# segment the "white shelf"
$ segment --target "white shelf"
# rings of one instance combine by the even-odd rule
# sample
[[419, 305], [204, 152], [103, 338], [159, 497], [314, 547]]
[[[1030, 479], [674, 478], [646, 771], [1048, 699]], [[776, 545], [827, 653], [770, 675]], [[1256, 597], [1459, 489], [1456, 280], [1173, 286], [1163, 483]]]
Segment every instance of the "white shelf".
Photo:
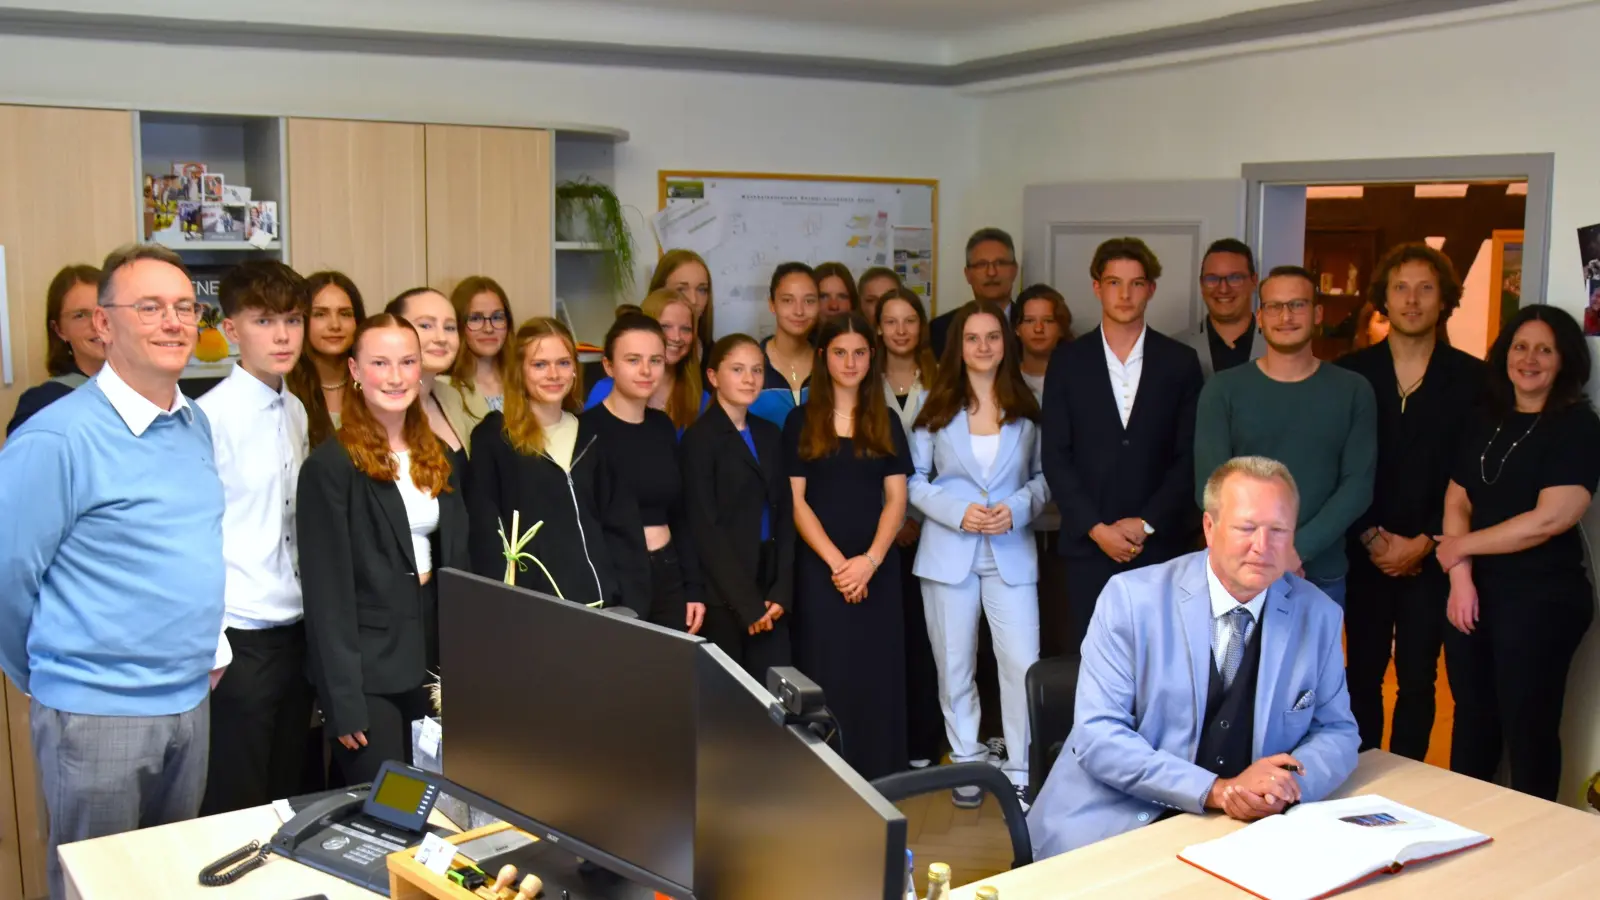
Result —
[[271, 252], [281, 250], [281, 241], [272, 241], [261, 247], [247, 241], [169, 240], [157, 237], [153, 241], [181, 253], [188, 252]]
[[554, 246], [555, 250], [559, 252], [567, 251], [574, 252], [602, 252], [605, 248], [603, 244], [592, 242], [562, 241], [555, 241]]

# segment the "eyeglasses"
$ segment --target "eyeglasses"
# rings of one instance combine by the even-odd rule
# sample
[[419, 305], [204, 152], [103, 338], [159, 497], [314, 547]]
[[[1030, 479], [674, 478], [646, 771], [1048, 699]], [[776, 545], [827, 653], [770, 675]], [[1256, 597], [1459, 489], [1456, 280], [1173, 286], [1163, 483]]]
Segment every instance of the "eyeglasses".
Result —
[[1215, 288], [1225, 282], [1230, 287], [1239, 289], [1248, 279], [1248, 274], [1235, 272], [1225, 276], [1210, 274], [1203, 275], [1200, 280], [1203, 286], [1209, 288]]
[[106, 308], [126, 308], [133, 309], [144, 324], [154, 324], [164, 320], [166, 311], [170, 310], [177, 322], [183, 325], [194, 325], [198, 317], [198, 305], [192, 301], [180, 301], [171, 305], [147, 299], [128, 304], [102, 304]]
[[1008, 260], [978, 260], [969, 262], [966, 267], [971, 270], [975, 270], [996, 271], [1016, 266], [1016, 262], [1013, 258]]
[[490, 330], [502, 330], [508, 328], [509, 318], [504, 312], [497, 312], [487, 315], [480, 313], [470, 313], [467, 317], [466, 323], [469, 330], [479, 331]]
[[1310, 309], [1312, 305], [1311, 301], [1303, 299], [1280, 302], [1276, 301], [1270, 302], [1263, 302], [1260, 306], [1261, 312], [1270, 317], [1282, 317], [1286, 311], [1296, 317]]

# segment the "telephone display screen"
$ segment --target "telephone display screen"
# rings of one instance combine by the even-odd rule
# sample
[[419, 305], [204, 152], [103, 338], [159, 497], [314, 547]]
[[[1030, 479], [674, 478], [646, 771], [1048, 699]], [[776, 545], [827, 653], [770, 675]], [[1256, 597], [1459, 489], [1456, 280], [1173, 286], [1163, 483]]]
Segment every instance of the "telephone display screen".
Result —
[[428, 783], [392, 770], [379, 781], [372, 799], [378, 805], [394, 810], [407, 817], [414, 816], [422, 803]]

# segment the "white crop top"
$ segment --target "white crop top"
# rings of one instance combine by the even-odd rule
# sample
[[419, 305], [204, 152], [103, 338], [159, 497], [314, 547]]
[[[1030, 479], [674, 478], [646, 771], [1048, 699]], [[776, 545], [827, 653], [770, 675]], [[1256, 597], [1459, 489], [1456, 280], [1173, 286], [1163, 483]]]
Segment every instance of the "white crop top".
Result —
[[410, 527], [413, 549], [419, 576], [432, 571], [432, 565], [430, 537], [438, 528], [440, 511], [438, 499], [418, 488], [413, 481], [410, 472], [409, 451], [397, 451], [393, 454], [398, 463], [399, 477], [396, 483], [402, 499]]
[[1000, 444], [1000, 433], [992, 435], [971, 435], [971, 444], [972, 454], [982, 470], [981, 477], [988, 478], [996, 460]]

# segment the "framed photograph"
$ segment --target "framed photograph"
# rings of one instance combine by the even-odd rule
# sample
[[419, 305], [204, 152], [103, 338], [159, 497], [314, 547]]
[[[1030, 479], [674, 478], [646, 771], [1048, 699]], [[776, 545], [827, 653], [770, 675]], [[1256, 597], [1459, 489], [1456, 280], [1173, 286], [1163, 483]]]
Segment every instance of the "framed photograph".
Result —
[[1492, 245], [1490, 263], [1488, 319], [1489, 327], [1488, 342], [1492, 344], [1501, 329], [1520, 309], [1521, 280], [1523, 269], [1523, 252], [1524, 232], [1520, 230], [1494, 230], [1491, 237]]
[[220, 174], [208, 174], [202, 175], [202, 202], [211, 203], [222, 203], [224, 192], [224, 177]]

